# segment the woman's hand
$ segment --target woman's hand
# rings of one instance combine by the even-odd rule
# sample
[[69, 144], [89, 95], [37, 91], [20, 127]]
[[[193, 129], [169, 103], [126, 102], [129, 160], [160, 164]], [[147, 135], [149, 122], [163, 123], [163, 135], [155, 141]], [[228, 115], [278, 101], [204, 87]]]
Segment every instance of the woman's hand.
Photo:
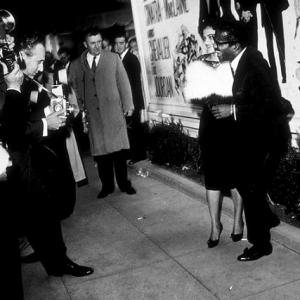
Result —
[[232, 106], [229, 104], [222, 104], [220, 105], [213, 105], [211, 109], [211, 111], [213, 115], [216, 119], [221, 119], [226, 118], [230, 116], [231, 116], [232, 112]]

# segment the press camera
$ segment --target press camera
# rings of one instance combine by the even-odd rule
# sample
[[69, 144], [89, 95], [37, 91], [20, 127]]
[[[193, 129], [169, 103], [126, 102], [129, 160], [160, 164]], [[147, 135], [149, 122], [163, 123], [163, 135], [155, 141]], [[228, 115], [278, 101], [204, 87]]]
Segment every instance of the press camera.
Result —
[[69, 116], [74, 110], [74, 106], [63, 96], [63, 89], [62, 84], [58, 84], [60, 85], [53, 85], [52, 87], [52, 91], [50, 97], [51, 99], [50, 104], [53, 112], [63, 111], [65, 115], [65, 116]]
[[10, 50], [9, 44], [7, 40], [7, 34], [13, 31], [15, 27], [15, 20], [11, 13], [6, 10], [2, 9], [0, 9], [0, 58], [1, 62], [5, 63], [8, 69], [8, 73], [12, 71], [14, 67], [14, 63], [16, 60], [17, 55], [15, 53], [11, 48]]

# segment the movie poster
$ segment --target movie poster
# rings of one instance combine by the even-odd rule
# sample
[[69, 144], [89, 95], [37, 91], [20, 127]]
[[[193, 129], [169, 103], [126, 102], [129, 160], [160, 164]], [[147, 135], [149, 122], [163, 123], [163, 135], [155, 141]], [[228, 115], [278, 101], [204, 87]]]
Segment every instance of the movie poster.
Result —
[[198, 128], [199, 118], [196, 112], [191, 109], [191, 105], [187, 103], [184, 97], [183, 91], [185, 83], [185, 72], [188, 64], [197, 59], [201, 51], [202, 43], [198, 33], [199, 5], [199, 0], [136, 0], [132, 2], [136, 32], [140, 49], [143, 54], [145, 71], [146, 83], [148, 91], [148, 112], [154, 117], [158, 114], [162, 113], [166, 115], [170, 114], [175, 116], [181, 116], [180, 120], [188, 127], [192, 130]]
[[[205, 48], [198, 32], [198, 27], [200, 11], [200, 2], [211, 3], [206, 0], [131, 0], [136, 34], [139, 47], [147, 107], [149, 119], [161, 119], [156, 116], [170, 116], [181, 121], [190, 134], [196, 136], [199, 123], [199, 114], [184, 97], [185, 75], [187, 66], [197, 58]], [[258, 49], [269, 62], [268, 54], [273, 52], [275, 57], [279, 83], [283, 96], [291, 102], [295, 111], [295, 115], [290, 123], [292, 132], [296, 135], [300, 132], [300, 27], [300, 0], [289, 0], [287, 5], [278, 15], [271, 27], [276, 30], [277, 19], [282, 20], [284, 43], [280, 42], [278, 32], [274, 30], [272, 42], [266, 44], [266, 32], [262, 23], [263, 15], [271, 17], [270, 11], [262, 15], [262, 9], [269, 9], [261, 3], [257, 4]], [[235, 4], [239, 1], [231, 0], [231, 11], [235, 19], [239, 19]], [[282, 78], [281, 65], [286, 67], [286, 78]], [[279, 62], [279, 52], [284, 53], [284, 61]], [[270, 53], [270, 46], [274, 48]]]

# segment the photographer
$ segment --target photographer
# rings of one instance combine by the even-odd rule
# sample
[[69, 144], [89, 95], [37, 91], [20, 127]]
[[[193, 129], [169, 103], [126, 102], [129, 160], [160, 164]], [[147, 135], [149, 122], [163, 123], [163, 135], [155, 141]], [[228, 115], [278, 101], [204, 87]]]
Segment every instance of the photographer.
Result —
[[61, 216], [52, 204], [58, 202], [55, 198], [57, 194], [56, 186], [52, 186], [47, 180], [51, 174], [56, 177], [55, 168], [49, 170], [47, 167], [60, 165], [59, 156], [50, 147], [51, 142], [48, 140], [55, 131], [64, 127], [66, 120], [63, 111], [46, 113], [47, 108], [41, 113], [42, 107], [46, 108], [46, 100], [39, 100], [39, 91], [32, 92], [32, 80], [38, 73], [43, 71], [43, 65], [45, 57], [45, 47], [41, 40], [34, 36], [26, 39], [20, 43], [20, 59], [11, 73], [4, 71], [7, 86], [6, 97], [3, 109], [3, 121], [4, 137], [13, 162], [13, 168], [7, 179], [13, 184], [15, 193], [13, 198], [16, 203], [16, 218], [24, 230], [27, 237], [44, 267], [48, 275], [59, 276], [66, 274], [79, 277], [93, 274], [93, 268], [78, 265], [67, 257], [61, 229]]
[[[70, 163], [66, 144], [66, 140], [70, 135], [71, 129], [70, 118], [67, 118], [67, 112], [62, 110], [59, 114], [59, 127], [48, 131], [43, 139], [39, 142], [38, 152], [33, 161], [46, 184], [52, 199], [50, 208], [59, 219], [65, 219], [71, 215], [74, 209], [76, 198], [76, 187], [74, 178]], [[41, 85], [37, 85], [35, 81], [25, 79], [27, 78], [35, 78], [44, 72], [43, 65], [44, 61], [37, 61], [38, 67], [34, 70], [30, 67], [31, 61], [31, 48], [35, 45], [39, 46], [43, 45], [43, 41], [37, 34], [21, 40], [19, 49], [20, 51], [21, 65], [24, 64], [23, 72], [26, 76], [21, 88], [22, 93], [26, 95], [26, 98], [30, 100], [29, 103], [30, 112], [29, 119], [32, 123], [40, 119], [50, 117], [54, 109], [52, 104], [60, 100], [55, 98], [49, 99], [54, 95], [48, 95], [47, 91], [43, 90]], [[43, 158], [39, 159], [41, 152]], [[36, 59], [41, 59], [41, 56]]]

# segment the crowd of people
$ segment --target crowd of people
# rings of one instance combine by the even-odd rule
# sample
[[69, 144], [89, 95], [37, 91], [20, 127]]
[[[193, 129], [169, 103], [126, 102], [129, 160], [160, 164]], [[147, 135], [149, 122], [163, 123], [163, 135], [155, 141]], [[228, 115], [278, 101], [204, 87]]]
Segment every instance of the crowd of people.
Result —
[[[13, 49], [18, 55], [11, 71], [5, 63], [1, 63], [5, 86], [5, 99], [1, 114], [1, 160], [7, 161], [5, 168], [1, 169], [1, 189], [6, 198], [7, 210], [19, 221], [5, 236], [10, 253], [14, 254], [14, 267], [7, 270], [19, 276], [13, 276], [16, 280], [15, 299], [22, 299], [22, 284], [20, 267], [18, 238], [26, 237], [34, 251], [35, 259], [41, 262], [48, 275], [55, 276], [71, 275], [80, 277], [92, 274], [94, 268], [77, 264], [68, 257], [60, 222], [72, 215], [76, 200], [76, 184], [85, 178], [84, 170], [72, 128], [75, 124], [84, 120], [88, 133], [91, 154], [97, 164], [101, 188], [96, 198], [104, 198], [115, 191], [115, 178], [121, 192], [133, 195], [136, 191], [128, 176], [127, 167], [147, 157], [141, 127], [141, 112], [145, 108], [144, 103], [139, 61], [135, 38], [128, 41], [125, 32], [118, 33], [111, 39], [106, 39], [96, 27], [85, 30], [82, 41], [85, 49], [79, 57], [73, 60], [70, 50], [61, 46], [58, 52], [59, 61], [48, 55], [47, 62], [44, 39], [36, 35], [28, 35], [17, 41]], [[207, 51], [187, 67], [187, 80], [186, 97], [198, 101], [203, 107], [199, 131], [199, 145], [201, 149], [204, 171], [206, 192], [211, 220], [211, 231], [207, 244], [210, 249], [217, 246], [222, 232], [221, 213], [223, 194], [230, 193], [234, 206], [234, 220], [231, 237], [234, 242], [242, 240], [244, 228], [243, 211], [247, 228], [248, 240], [253, 246], [237, 257], [238, 261], [251, 261], [272, 253], [270, 230], [281, 222], [271, 211], [267, 201], [268, 184], [281, 158], [287, 150], [290, 136], [288, 122], [293, 112], [287, 100], [282, 98], [277, 80], [261, 53], [245, 39], [245, 28], [235, 21], [204, 20], [199, 28]], [[66, 70], [66, 79], [61, 90], [72, 107], [70, 111], [63, 105], [58, 111], [53, 104], [59, 100], [50, 87], [59, 83], [62, 69]], [[207, 80], [206, 93], [199, 83]]]

